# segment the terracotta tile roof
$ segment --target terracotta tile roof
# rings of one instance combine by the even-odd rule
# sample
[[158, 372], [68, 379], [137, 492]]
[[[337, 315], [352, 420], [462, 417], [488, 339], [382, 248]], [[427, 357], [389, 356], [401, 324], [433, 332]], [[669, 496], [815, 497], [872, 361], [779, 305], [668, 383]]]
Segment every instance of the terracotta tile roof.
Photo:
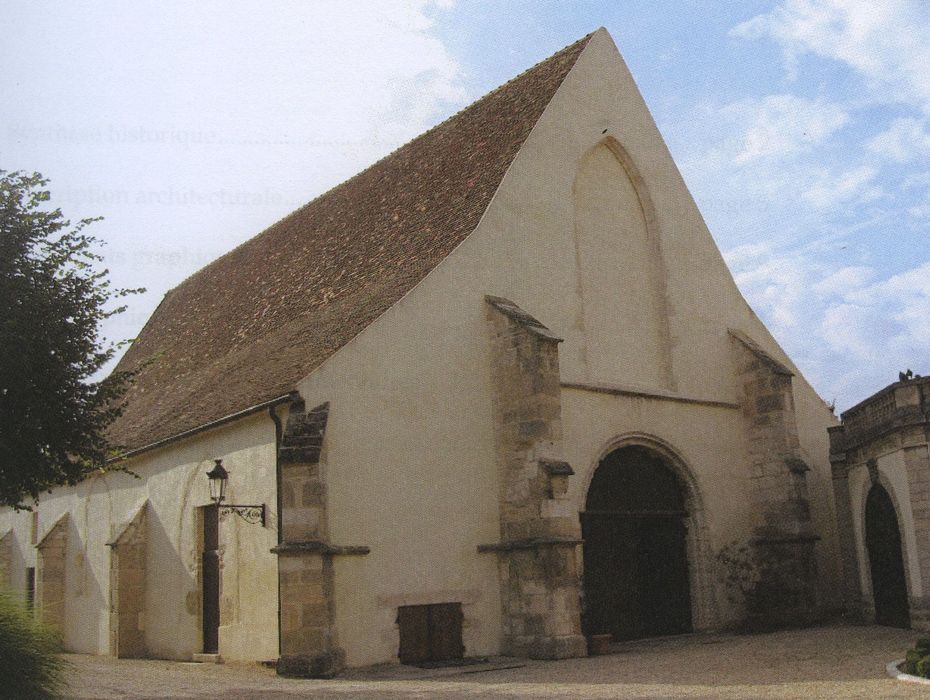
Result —
[[110, 429], [111, 442], [129, 449], [141, 447], [284, 394], [414, 287], [475, 228], [512, 160], [589, 39], [591, 34], [523, 73], [337, 187], [315, 199], [190, 277], [168, 293], [117, 367], [125, 370], [152, 359], [128, 392], [126, 410]]

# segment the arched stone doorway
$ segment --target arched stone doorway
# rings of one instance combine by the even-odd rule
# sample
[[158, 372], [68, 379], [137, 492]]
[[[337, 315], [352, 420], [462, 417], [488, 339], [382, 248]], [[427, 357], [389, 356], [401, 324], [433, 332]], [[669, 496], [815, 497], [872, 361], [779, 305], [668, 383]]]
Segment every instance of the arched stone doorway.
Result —
[[610, 634], [617, 640], [683, 633], [692, 631], [692, 617], [687, 538], [686, 489], [664, 455], [641, 445], [629, 445], [612, 451], [599, 463], [588, 490], [584, 511], [581, 515], [584, 544], [584, 621], [586, 634]]
[[876, 624], [908, 628], [910, 624], [907, 590], [899, 527], [894, 505], [888, 491], [879, 483], [875, 483], [869, 491], [866, 501], [865, 524]]

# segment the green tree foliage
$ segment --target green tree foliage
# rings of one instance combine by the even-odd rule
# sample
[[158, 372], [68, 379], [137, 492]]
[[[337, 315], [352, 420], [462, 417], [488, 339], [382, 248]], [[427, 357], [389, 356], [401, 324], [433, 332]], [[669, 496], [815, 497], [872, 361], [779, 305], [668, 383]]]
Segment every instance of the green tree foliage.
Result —
[[58, 654], [60, 647], [59, 637], [54, 631], [36, 620], [32, 613], [16, 602], [10, 594], [0, 590], [0, 680], [0, 697], [26, 699], [56, 698], [61, 693], [67, 664]]
[[118, 345], [105, 345], [99, 334], [101, 321], [126, 309], [113, 301], [140, 290], [112, 290], [95, 248], [98, 242], [83, 230], [97, 219], [83, 219], [73, 227], [58, 209], [50, 210], [47, 181], [38, 174], [0, 171], [0, 504], [24, 508], [42, 492], [60, 484], [75, 484], [92, 471], [104, 467], [108, 450], [105, 428], [120, 414], [120, 398], [132, 376], [126, 372], [114, 373], [102, 381], [91, 381], [94, 374], [113, 357]]

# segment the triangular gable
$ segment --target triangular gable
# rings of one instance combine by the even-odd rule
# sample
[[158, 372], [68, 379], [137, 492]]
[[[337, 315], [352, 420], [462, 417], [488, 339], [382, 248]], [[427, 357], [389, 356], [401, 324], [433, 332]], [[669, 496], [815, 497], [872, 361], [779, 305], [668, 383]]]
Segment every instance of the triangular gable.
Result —
[[37, 543], [35, 547], [39, 549], [43, 548], [49, 539], [58, 534], [66, 534], [65, 531], [70, 518], [70, 514], [66, 512], [58, 518], [52, 526], [46, 533]]
[[591, 34], [545, 60], [201, 270], [168, 293], [116, 369], [127, 370], [149, 361], [127, 393], [125, 411], [112, 427], [110, 440], [129, 449], [147, 445], [290, 392], [294, 385], [397, 302], [468, 236], [478, 223], [517, 152], [589, 40]]
[[133, 518], [128, 522], [116, 528], [117, 535], [107, 542], [105, 546], [112, 547], [117, 547], [131, 541], [137, 536], [144, 535], [145, 521], [149, 501], [147, 499], [137, 510]]

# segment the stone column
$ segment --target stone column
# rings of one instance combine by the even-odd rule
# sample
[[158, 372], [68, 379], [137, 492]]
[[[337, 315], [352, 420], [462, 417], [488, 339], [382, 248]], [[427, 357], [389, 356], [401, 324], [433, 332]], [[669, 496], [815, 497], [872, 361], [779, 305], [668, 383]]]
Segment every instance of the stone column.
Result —
[[753, 506], [758, 519], [752, 542], [761, 561], [766, 563], [766, 585], [775, 601], [768, 603], [763, 625], [810, 624], [819, 616], [818, 579], [814, 545], [819, 538], [813, 530], [807, 489], [806, 474], [809, 468], [801, 458], [792, 387], [793, 372], [771, 356], [741, 331], [730, 330], [737, 375], [742, 393], [742, 407], [748, 437]]
[[492, 379], [495, 389], [496, 452], [498, 465], [501, 542], [480, 546], [481, 551], [496, 551], [499, 557], [505, 654], [535, 658], [566, 658], [586, 655], [586, 643], [581, 633], [580, 606], [580, 579], [576, 548], [581, 542], [578, 515], [567, 495], [568, 479], [574, 472], [562, 458], [562, 437], [558, 348], [560, 340], [543, 325], [507, 299], [486, 296], [492, 353]]
[[37, 606], [42, 619], [46, 623], [63, 630], [65, 620], [66, 564], [69, 515], [64, 513], [37, 545], [37, 574], [36, 597]]
[[141, 507], [132, 520], [114, 539], [107, 543], [110, 548], [110, 614], [109, 618], [110, 654], [119, 658], [145, 658], [147, 654], [144, 627], [146, 568], [146, 503]]
[[282, 509], [280, 521], [280, 544], [271, 551], [278, 554], [281, 653], [277, 669], [280, 675], [302, 677], [333, 677], [345, 666], [345, 653], [338, 643], [335, 624], [334, 581], [332, 556], [368, 554], [368, 547], [341, 547], [329, 543], [326, 515], [326, 491], [322, 471], [321, 456], [329, 409], [328, 403], [306, 412], [303, 400], [298, 398], [291, 404], [278, 453]]

